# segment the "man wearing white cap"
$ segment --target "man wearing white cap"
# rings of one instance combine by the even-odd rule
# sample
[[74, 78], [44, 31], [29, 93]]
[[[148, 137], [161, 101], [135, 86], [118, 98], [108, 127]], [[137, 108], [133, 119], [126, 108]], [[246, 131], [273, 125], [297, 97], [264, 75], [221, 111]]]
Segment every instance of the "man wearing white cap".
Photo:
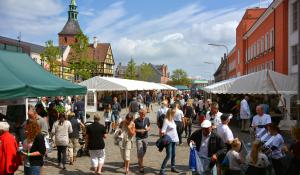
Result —
[[222, 123], [217, 129], [217, 133], [219, 136], [227, 146], [228, 149], [232, 147], [230, 146], [233, 140], [234, 139], [233, 134], [231, 130], [228, 125], [232, 116], [231, 114], [222, 114], [221, 119]]
[[193, 133], [188, 139], [188, 144], [195, 144], [196, 146], [196, 152], [197, 150], [199, 156], [203, 156], [208, 157], [210, 158], [210, 162], [209, 166], [211, 169], [215, 165], [217, 161], [222, 163], [222, 160], [226, 153], [226, 146], [222, 140], [216, 133], [212, 132], [212, 123], [208, 120], [204, 120], [201, 124], [201, 129], [198, 130]]

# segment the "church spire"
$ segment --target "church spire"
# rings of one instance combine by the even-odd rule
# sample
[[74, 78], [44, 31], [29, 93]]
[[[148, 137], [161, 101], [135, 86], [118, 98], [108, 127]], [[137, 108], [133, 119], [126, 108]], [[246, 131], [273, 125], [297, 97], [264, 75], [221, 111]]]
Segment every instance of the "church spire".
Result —
[[77, 9], [76, 0], [71, 0], [71, 2], [69, 6], [68, 16], [68, 20], [76, 20], [77, 22], [78, 13]]

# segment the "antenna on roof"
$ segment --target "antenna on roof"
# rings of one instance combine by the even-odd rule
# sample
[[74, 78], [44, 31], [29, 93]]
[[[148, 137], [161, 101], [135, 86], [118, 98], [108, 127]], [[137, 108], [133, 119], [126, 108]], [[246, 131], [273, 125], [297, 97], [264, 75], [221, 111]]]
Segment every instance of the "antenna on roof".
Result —
[[18, 40], [18, 46], [17, 50], [18, 52], [22, 50], [20, 49], [21, 37], [21, 32], [19, 32], [19, 34], [17, 38]]
[[17, 37], [18, 41], [21, 42], [21, 32], [19, 32], [19, 35]]

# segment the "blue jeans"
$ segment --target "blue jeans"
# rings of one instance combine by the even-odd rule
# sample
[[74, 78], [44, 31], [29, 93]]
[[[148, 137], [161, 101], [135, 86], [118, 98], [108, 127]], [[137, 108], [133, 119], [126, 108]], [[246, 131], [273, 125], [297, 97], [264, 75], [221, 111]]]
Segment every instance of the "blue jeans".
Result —
[[35, 166], [25, 167], [24, 165], [24, 174], [27, 175], [40, 175], [41, 167], [42, 166]]
[[162, 164], [161, 169], [161, 170], [165, 170], [166, 168], [167, 163], [170, 158], [171, 158], [171, 168], [173, 169], [175, 168], [175, 164], [176, 148], [176, 142], [172, 142], [167, 146], [166, 147], [166, 156]]

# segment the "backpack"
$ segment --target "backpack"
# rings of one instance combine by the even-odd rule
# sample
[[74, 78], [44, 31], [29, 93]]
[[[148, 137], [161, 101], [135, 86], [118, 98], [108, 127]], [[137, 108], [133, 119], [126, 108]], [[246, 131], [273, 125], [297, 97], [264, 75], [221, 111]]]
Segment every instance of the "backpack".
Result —
[[163, 113], [161, 114], [160, 115], [157, 120], [157, 125], [159, 129], [161, 129], [163, 125], [164, 120], [166, 116], [167, 115]]

